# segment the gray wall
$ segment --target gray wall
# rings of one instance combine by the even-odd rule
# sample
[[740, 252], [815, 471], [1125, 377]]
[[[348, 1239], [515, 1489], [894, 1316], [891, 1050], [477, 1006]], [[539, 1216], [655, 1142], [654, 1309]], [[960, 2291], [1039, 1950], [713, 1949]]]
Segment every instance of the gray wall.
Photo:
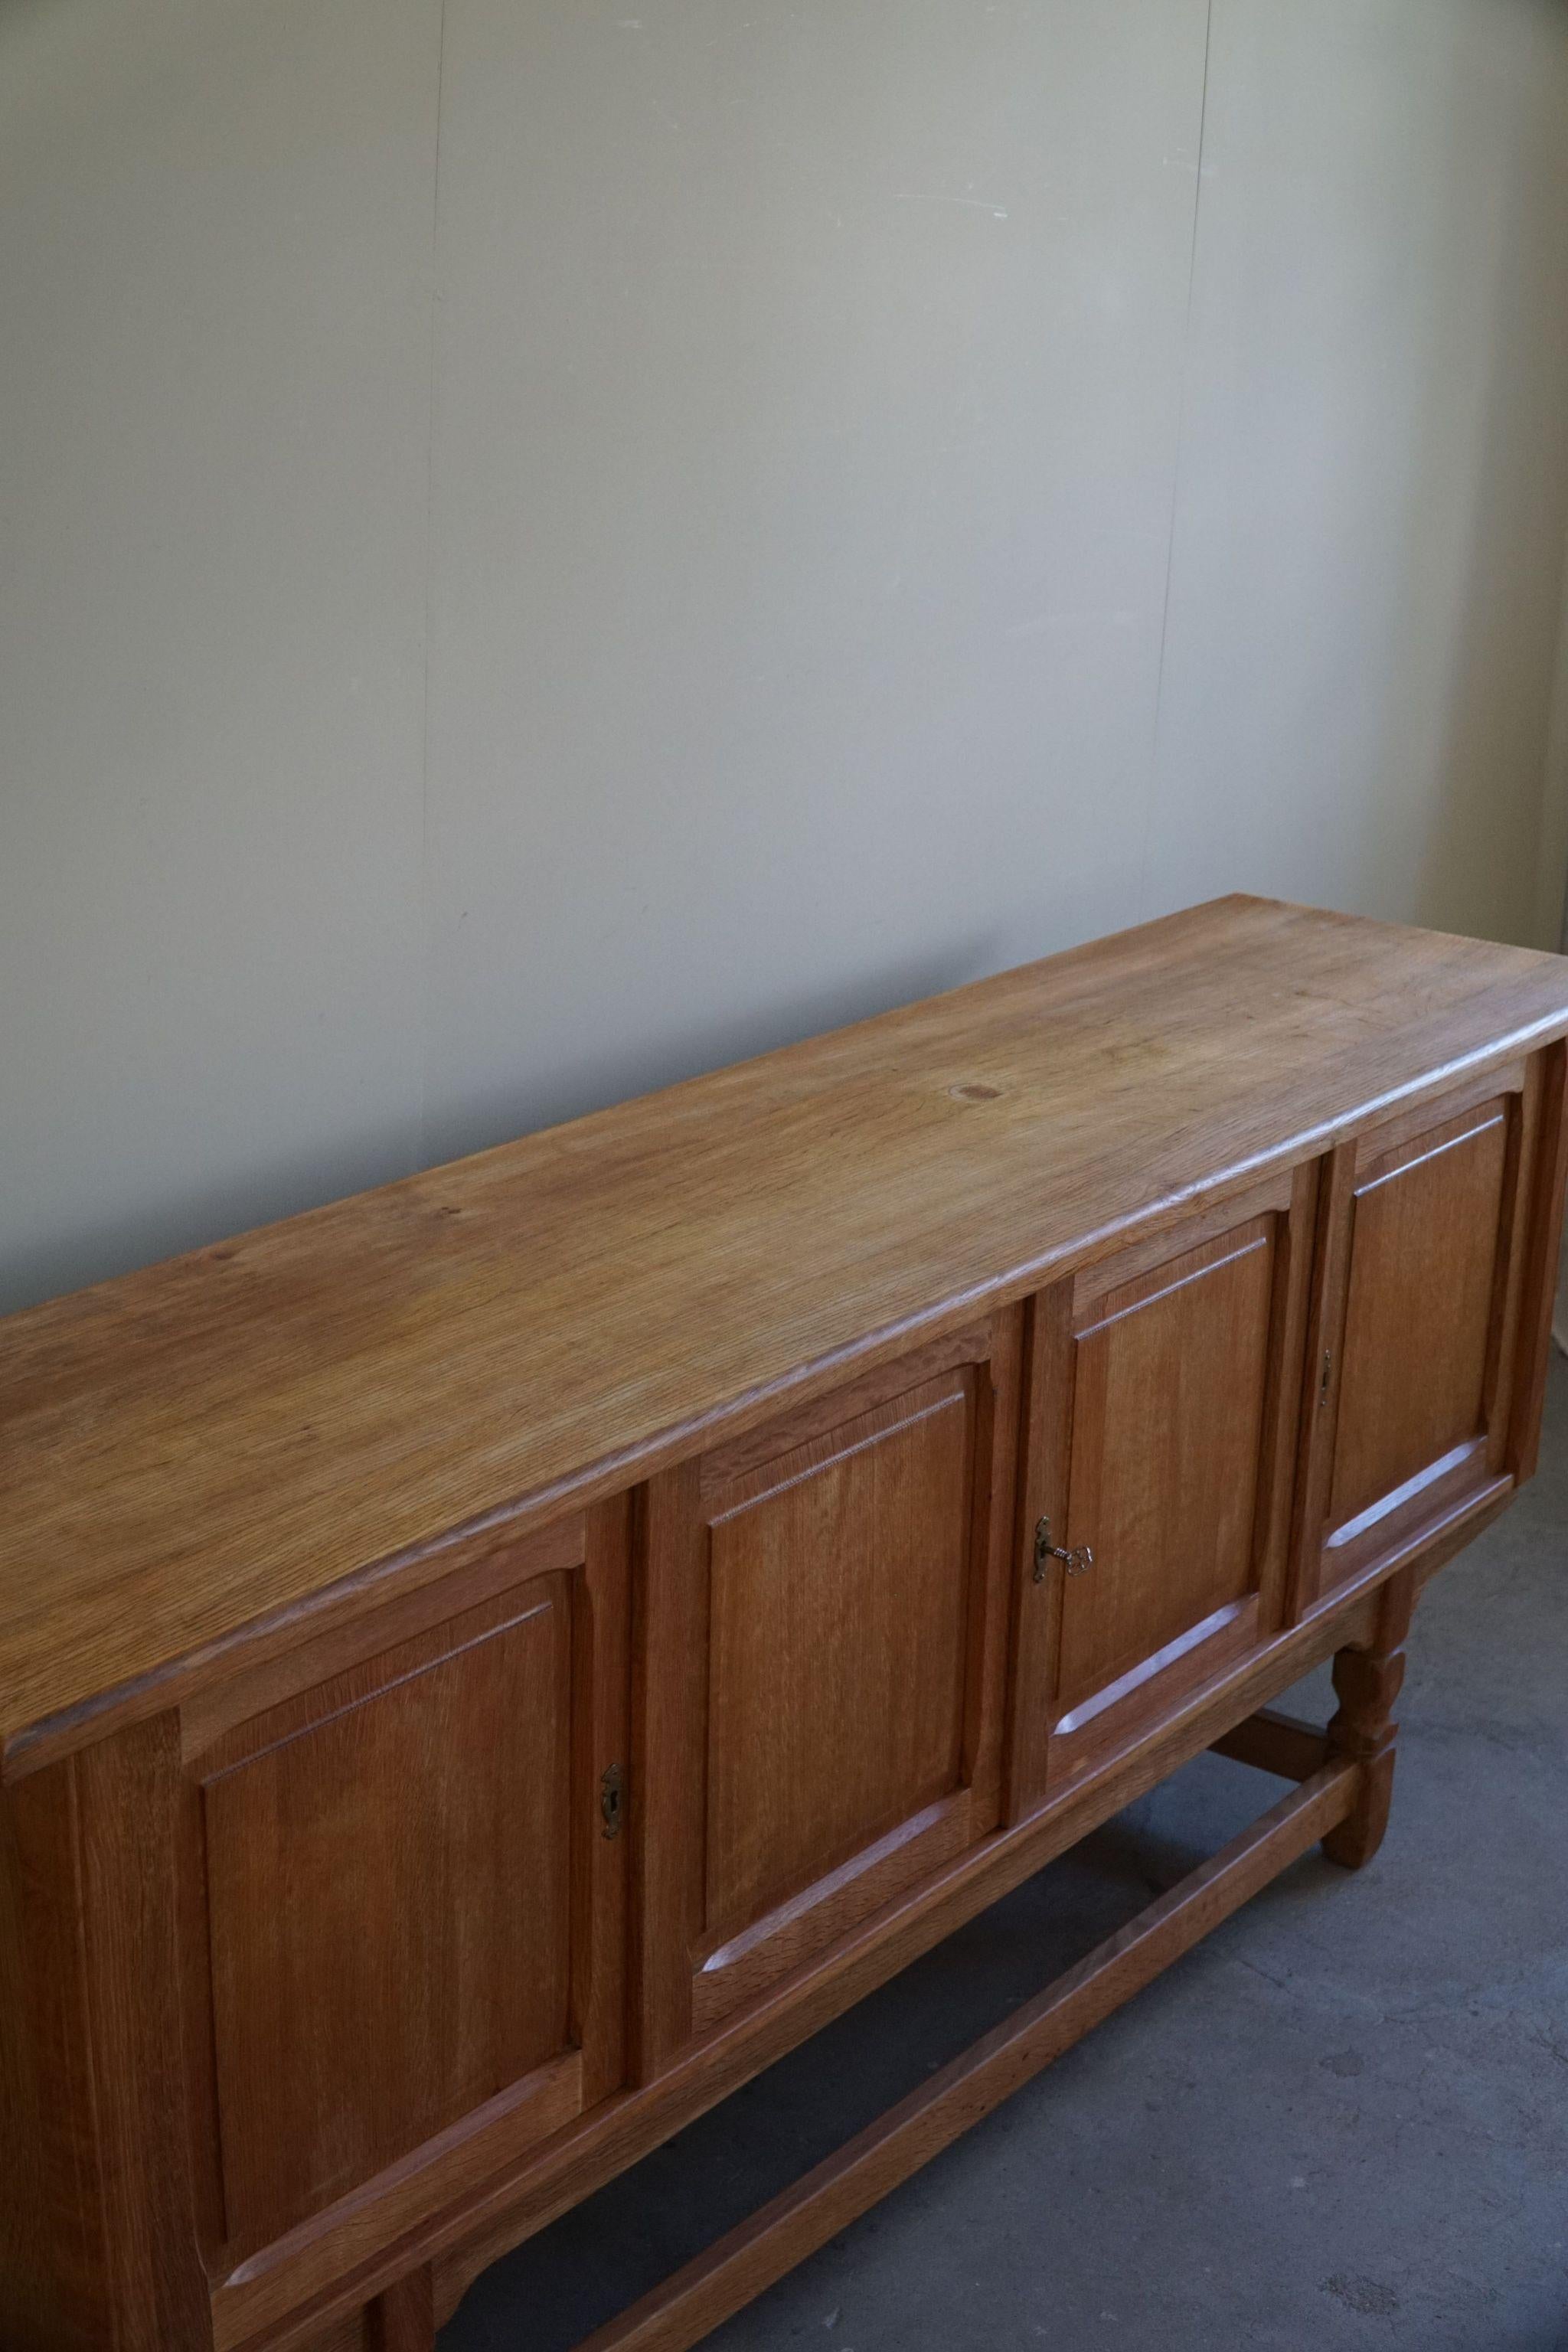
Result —
[[13, 1305], [866, 1011], [1237, 885], [1511, 938], [1555, 937], [1565, 843], [1546, 754], [1568, 506], [1568, 14], [1546, 0], [8, 0], [0, 39], [0, 1298]]

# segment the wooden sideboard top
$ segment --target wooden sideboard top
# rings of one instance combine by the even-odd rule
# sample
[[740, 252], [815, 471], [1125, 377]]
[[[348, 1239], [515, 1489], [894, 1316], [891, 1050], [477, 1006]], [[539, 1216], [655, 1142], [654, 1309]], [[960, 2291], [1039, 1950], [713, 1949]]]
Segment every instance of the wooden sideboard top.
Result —
[[365, 1572], [495, 1513], [523, 1522], [637, 1477], [713, 1427], [769, 1410], [803, 1378], [868, 1360], [923, 1330], [1034, 1287], [1044, 1270], [1152, 1212], [1172, 1213], [1248, 1171], [1324, 1146], [1371, 1112], [1481, 1059], [1568, 1032], [1568, 960], [1249, 898], [1231, 898], [1182, 913], [31, 1309], [0, 1323], [0, 1740], [19, 1763], [37, 1725], [76, 1737], [109, 1692], [141, 1712], [170, 1667]]

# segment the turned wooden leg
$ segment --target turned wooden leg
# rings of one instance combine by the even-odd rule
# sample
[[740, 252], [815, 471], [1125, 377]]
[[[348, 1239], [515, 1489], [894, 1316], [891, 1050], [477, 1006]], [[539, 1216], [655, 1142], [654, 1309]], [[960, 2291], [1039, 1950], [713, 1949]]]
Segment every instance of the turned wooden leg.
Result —
[[367, 2342], [371, 2352], [433, 2352], [435, 2333], [433, 2275], [426, 2264], [384, 2291], [368, 2308]]
[[1386, 1830], [1394, 1780], [1397, 1726], [1391, 1716], [1403, 1682], [1405, 1664], [1404, 1644], [1411, 1619], [1415, 1590], [1412, 1571], [1404, 1570], [1383, 1587], [1373, 1639], [1368, 1647], [1340, 1649], [1333, 1661], [1332, 1679], [1340, 1705], [1326, 1731], [1330, 1757], [1352, 1759], [1361, 1768], [1360, 1790], [1351, 1812], [1321, 1842], [1329, 1860], [1347, 1869], [1360, 1868], [1375, 1855]]

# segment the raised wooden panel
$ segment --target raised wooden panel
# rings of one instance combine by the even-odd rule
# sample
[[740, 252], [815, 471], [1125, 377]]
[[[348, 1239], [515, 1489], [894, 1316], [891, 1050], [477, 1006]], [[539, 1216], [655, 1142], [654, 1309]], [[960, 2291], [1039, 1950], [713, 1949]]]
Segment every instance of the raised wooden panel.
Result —
[[1258, 1221], [1110, 1295], [1100, 1320], [1079, 1331], [1067, 1544], [1092, 1540], [1096, 1564], [1089, 1575], [1064, 1580], [1058, 1696], [1064, 1730], [1132, 1667], [1240, 1604], [1256, 1584], [1254, 1540], [1275, 1254], [1273, 1220]]
[[456, 1646], [432, 1660], [409, 1663], [368, 1694], [350, 1675], [323, 1694], [321, 1713], [207, 1782], [204, 1790], [223, 2174], [232, 2228], [246, 2241], [273, 2235], [563, 2051], [567, 2046], [570, 1606], [564, 1579], [550, 1578], [498, 1627], [450, 1630]]
[[1500, 1237], [1509, 1153], [1509, 1106], [1496, 1101], [1372, 1161], [1355, 1185], [1349, 1294], [1340, 1389], [1339, 1428], [1328, 1517], [1336, 1532], [1356, 1526], [1364, 1514], [1484, 1433], [1488, 1362], [1500, 1301]]
[[999, 1819], [1001, 1677], [1011, 1490], [1015, 1318], [931, 1352], [783, 1420], [649, 1489], [644, 1718], [663, 1759], [645, 1762], [643, 1911], [645, 2064], [655, 2066], [681, 2043], [826, 1949], [858, 1920], [963, 1849]]
[[1026, 1511], [1024, 1515], [1010, 1808], [1018, 1814], [1097, 1765], [1207, 1675], [1222, 1671], [1276, 1629], [1283, 1609], [1295, 1418], [1300, 1389], [1316, 1172], [1309, 1167], [1236, 1200], [1227, 1222], [1210, 1216], [1154, 1244], [1137, 1242], [1037, 1298], [1032, 1318]]
[[1325, 1297], [1303, 1535], [1302, 1595], [1308, 1603], [1372, 1572], [1425, 1521], [1468, 1507], [1508, 1475], [1508, 1435], [1530, 1188], [1540, 1125], [1538, 1067], [1521, 1064], [1489, 1082], [1379, 1129], [1337, 1153], [1324, 1255]]
[[[568, 2120], [621, 2074], [620, 1846], [609, 1877], [596, 1778], [625, 1755], [625, 1509], [618, 1512], [620, 1573], [605, 1570], [616, 1545], [598, 1541], [598, 1570], [548, 1568], [223, 1729], [193, 1765], [217, 2164], [210, 2229], [229, 2260], [280, 2237], [458, 2126], [519, 2148]], [[619, 1661], [620, 1691], [604, 1687], [603, 1654]], [[336, 1635], [321, 1651], [336, 1663]]]
[[712, 1520], [706, 1926], [715, 1937], [730, 1934], [960, 1782], [967, 1623], [972, 1374], [959, 1370], [761, 1470]]

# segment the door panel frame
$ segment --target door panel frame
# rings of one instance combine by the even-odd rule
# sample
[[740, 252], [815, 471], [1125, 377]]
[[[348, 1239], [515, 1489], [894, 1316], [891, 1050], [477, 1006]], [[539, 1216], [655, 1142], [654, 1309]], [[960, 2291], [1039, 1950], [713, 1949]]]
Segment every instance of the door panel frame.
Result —
[[[1289, 1192], [1281, 1189], [1257, 1213], [1131, 1275], [1118, 1260], [1096, 1270], [1100, 1279], [1075, 1282], [1067, 1474], [1062, 1491], [1068, 1497], [1068, 1523], [1060, 1528], [1060, 1540], [1070, 1547], [1079, 1529], [1091, 1535], [1100, 1522], [1100, 1495], [1080, 1484], [1084, 1465], [1076, 1462], [1078, 1434], [1084, 1403], [1084, 1348], [1103, 1331], [1199, 1284], [1277, 1242], [1276, 1219], [1289, 1208]], [[1107, 1679], [1072, 1701], [1063, 1687], [1068, 1654], [1066, 1614], [1070, 1589], [1059, 1562], [1050, 1573], [1053, 1653], [1058, 1664], [1052, 1700], [1054, 1749], [1058, 1758], [1076, 1757], [1075, 1748], [1099, 1745], [1089, 1727], [1160, 1675], [1169, 1675], [1203, 1643], [1220, 1643], [1216, 1656], [1247, 1645], [1258, 1631], [1258, 1595], [1237, 1596], [1163, 1642], [1156, 1651], [1128, 1654]], [[1273, 1337], [1279, 1307], [1279, 1264], [1276, 1255], [1269, 1268], [1270, 1286], [1265, 1339], [1265, 1392], [1258, 1402], [1259, 1465], [1268, 1454], [1269, 1394], [1274, 1384]], [[1267, 1554], [1268, 1491], [1260, 1467], [1247, 1541], [1250, 1559]]]
[[[1285, 1622], [1294, 1478], [1321, 1162], [1309, 1160], [1231, 1193], [1181, 1223], [1139, 1237], [1035, 1295], [1026, 1318], [1023, 1413], [1024, 1455], [1015, 1553], [1014, 1668], [1009, 1732], [1006, 1819], [1015, 1823], [1095, 1773], [1145, 1730], [1152, 1717], [1184, 1703], [1195, 1688], [1233, 1668]], [[1145, 1283], [1164, 1265], [1215, 1245], [1266, 1217], [1277, 1221], [1259, 1448], [1254, 1542], [1258, 1590], [1184, 1632], [1077, 1708], [1063, 1712], [1058, 1701], [1065, 1570], [1056, 1560], [1041, 1584], [1034, 1581], [1034, 1528], [1042, 1516], [1064, 1529], [1072, 1452], [1076, 1344], [1098, 1303]]]
[[[634, 1601], [634, 1816], [633, 2074], [643, 2082], [666, 2068], [692, 2042], [789, 1978], [828, 1963], [837, 1944], [873, 1912], [942, 1868], [1000, 1824], [1008, 1580], [1011, 1564], [1022, 1309], [1010, 1307], [920, 1349], [650, 1480], [642, 1494]], [[713, 1943], [705, 1929], [710, 1624], [710, 1528], [727, 1491], [773, 1460], [820, 1439], [945, 1375], [966, 1368], [973, 1373], [973, 1424], [970, 1460], [969, 1582], [962, 1784], [785, 1896], [758, 1919]]]
[[[631, 1498], [621, 1496], [511, 1541], [492, 1532], [458, 1549], [452, 1573], [351, 1623], [306, 1640], [181, 1713], [177, 1897], [187, 2116], [199, 2244], [209, 2275], [234, 2283], [333, 2274], [346, 2243], [368, 2252], [436, 2210], [479, 2173], [517, 2160], [617, 2089], [626, 2080], [629, 1840], [604, 1835], [597, 1792], [607, 1766], [626, 1763], [629, 1736]], [[526, 1588], [560, 1578], [569, 1591], [568, 2042], [562, 2051], [261, 2246], [231, 2239], [225, 2225], [203, 1789], [267, 1746], [331, 1720], [341, 1704], [326, 1696], [345, 1675], [364, 1673], [363, 1697], [376, 1696], [527, 1616]]]
[[[970, 1574], [963, 1613], [962, 1655], [952, 1657], [955, 1738], [942, 1786], [931, 1788], [916, 1806], [859, 1831], [775, 1880], [766, 1909], [759, 1917], [744, 1896], [744, 1918], [726, 1918], [715, 1901], [713, 1854], [709, 1851], [702, 1932], [698, 1949], [702, 1969], [694, 1993], [698, 2008], [715, 2017], [737, 1998], [732, 1972], [744, 1955], [754, 1969], [772, 1921], [800, 1938], [801, 1924], [828, 1885], [843, 1886], [880, 1858], [885, 1865], [898, 1853], [908, 1870], [914, 1822], [944, 1816], [973, 1780], [984, 1716], [973, 1670], [975, 1638], [974, 1579]], [[976, 1457], [986, 1452], [985, 1399], [975, 1365], [965, 1360], [805, 1439], [792, 1427], [784, 1449], [711, 1490], [703, 1518], [711, 1538], [729, 1522], [827, 1473], [957, 1409], [962, 1414], [961, 1493], [967, 1522], [963, 1559], [971, 1569], [985, 1533], [976, 1479]], [[714, 1828], [713, 1776], [710, 1768], [704, 1838], [710, 1849]], [[709, 1742], [713, 1741], [713, 1636], [710, 1621]], [[710, 1603], [714, 1591], [710, 1551]]]
[[[1527, 1276], [1539, 1283], [1547, 1269], [1531, 1236], [1552, 1217], [1562, 1139], [1563, 1045], [1494, 1065], [1362, 1130], [1330, 1154], [1323, 1189], [1308, 1350], [1311, 1377], [1304, 1392], [1292, 1594], [1292, 1620], [1345, 1599], [1423, 1535], [1509, 1491], [1520, 1475], [1521, 1452], [1536, 1429], [1521, 1428], [1514, 1393], [1521, 1364], [1528, 1381], [1539, 1318], [1528, 1312]], [[1467, 1138], [1467, 1122], [1493, 1101], [1502, 1103], [1508, 1125], [1482, 1390], [1481, 1430], [1337, 1528], [1329, 1526], [1349, 1309], [1355, 1209], [1357, 1197]], [[1556, 1280], [1553, 1255], [1546, 1303]]]

